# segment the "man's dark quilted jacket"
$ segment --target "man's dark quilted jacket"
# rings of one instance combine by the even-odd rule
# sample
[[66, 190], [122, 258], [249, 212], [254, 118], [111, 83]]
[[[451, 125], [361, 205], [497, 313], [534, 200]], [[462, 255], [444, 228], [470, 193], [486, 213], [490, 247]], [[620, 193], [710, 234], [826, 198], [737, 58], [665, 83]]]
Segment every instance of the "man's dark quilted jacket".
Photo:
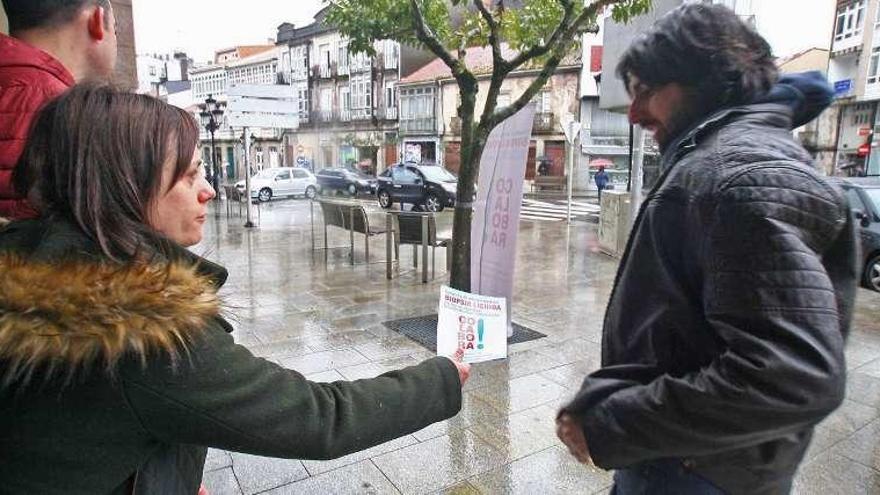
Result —
[[664, 154], [661, 178], [644, 202], [622, 262], [606, 315], [603, 342], [603, 368], [586, 379], [577, 397], [564, 410], [581, 416], [593, 461], [603, 468], [631, 467], [654, 459], [671, 458], [730, 493], [767, 494], [786, 493], [811, 438], [813, 426], [842, 403], [845, 383], [844, 343], [851, 318], [857, 277], [857, 243], [845, 197], [813, 171], [810, 158], [791, 136], [792, 110], [784, 105], [765, 103], [730, 109], [716, 114], [687, 134]]

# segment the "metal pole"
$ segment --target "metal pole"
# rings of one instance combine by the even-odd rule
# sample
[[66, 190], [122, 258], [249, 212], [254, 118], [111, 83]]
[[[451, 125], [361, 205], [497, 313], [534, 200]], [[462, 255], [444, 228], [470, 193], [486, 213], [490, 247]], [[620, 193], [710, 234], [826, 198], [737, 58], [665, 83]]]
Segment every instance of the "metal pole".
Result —
[[569, 165], [567, 201], [567, 223], [571, 223], [572, 219], [571, 208], [572, 210], [573, 178], [575, 171], [576, 159], [576, 151], [574, 146], [577, 141], [580, 129], [580, 122], [576, 121], [572, 121], [568, 123], [568, 132], [566, 136], [569, 146], [569, 154], [568, 161]]
[[246, 211], [247, 219], [245, 225], [246, 228], [253, 228], [255, 225], [252, 219], [252, 207], [251, 184], [250, 162], [249, 159], [251, 142], [250, 144], [250, 136], [249, 127], [244, 127], [245, 143], [245, 165], [246, 207]]
[[572, 208], [572, 192], [574, 169], [574, 151], [573, 142], [570, 142], [569, 145], [568, 169], [569, 169], [568, 177], [567, 196], [567, 222], [571, 224], [572, 218], [571, 210]]
[[211, 146], [211, 156], [212, 178], [212, 186], [214, 189], [216, 194], [219, 196], [218, 187], [218, 180], [217, 175], [218, 171], [216, 163], [216, 156], [215, 133], [216, 123], [212, 114], [210, 122]]

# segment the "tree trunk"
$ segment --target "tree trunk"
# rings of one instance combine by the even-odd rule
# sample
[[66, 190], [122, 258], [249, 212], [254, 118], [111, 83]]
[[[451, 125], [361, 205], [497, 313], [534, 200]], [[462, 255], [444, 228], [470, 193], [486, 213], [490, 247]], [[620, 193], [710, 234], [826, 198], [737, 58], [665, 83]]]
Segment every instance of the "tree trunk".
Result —
[[458, 114], [461, 121], [461, 159], [457, 192], [457, 203], [455, 208], [452, 241], [452, 268], [450, 285], [454, 288], [469, 293], [471, 282], [471, 248], [471, 224], [473, 213], [473, 205], [481, 155], [485, 140], [477, 130], [474, 120], [477, 87], [475, 79], [470, 89], [460, 84], [461, 104], [458, 109]]
[[462, 144], [461, 153], [461, 163], [457, 195], [459, 203], [469, 203], [463, 207], [457, 206], [454, 213], [454, 220], [452, 240], [453, 246], [452, 253], [453, 257], [451, 279], [451, 286], [456, 289], [469, 292], [471, 280], [471, 248], [471, 227], [473, 212], [473, 208], [470, 204], [475, 198], [475, 183], [478, 176], [479, 164], [482, 148], [478, 148], [472, 139], [468, 145]]

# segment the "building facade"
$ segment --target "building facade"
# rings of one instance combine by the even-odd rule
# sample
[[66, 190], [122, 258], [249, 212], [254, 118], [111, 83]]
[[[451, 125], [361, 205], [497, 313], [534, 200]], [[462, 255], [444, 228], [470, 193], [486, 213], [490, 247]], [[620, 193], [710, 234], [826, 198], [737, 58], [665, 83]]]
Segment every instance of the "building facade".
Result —
[[[440, 59], [434, 59], [422, 68], [402, 80], [398, 88], [400, 103], [400, 140], [404, 159], [425, 162], [434, 162], [455, 173], [459, 171], [461, 160], [461, 123], [457, 113], [460, 100], [458, 87], [447, 66]], [[564, 60], [539, 93], [535, 97], [536, 111], [524, 180], [532, 180], [537, 173], [538, 165], [542, 160], [548, 162], [548, 174], [561, 176], [566, 174], [567, 147], [562, 124], [567, 118], [577, 119], [579, 103], [580, 53]], [[491, 49], [484, 47], [468, 48], [464, 63], [477, 74], [479, 86], [475, 113], [478, 117], [482, 112], [490, 84], [492, 58]], [[513, 72], [504, 80], [498, 100], [498, 107], [507, 106], [521, 96], [537, 77], [539, 71], [533, 67]], [[505, 45], [503, 55], [509, 59], [516, 55]]]
[[[246, 176], [242, 129], [232, 129], [225, 118], [228, 98], [228, 87], [240, 84], [278, 84], [278, 48], [273, 45], [248, 45], [219, 50], [215, 54], [213, 63], [191, 68], [189, 72], [192, 100], [190, 107], [202, 124], [200, 137], [203, 159], [206, 163], [217, 163], [222, 182], [233, 182]], [[284, 131], [273, 129], [253, 129], [251, 133], [252, 143], [249, 161], [251, 172], [270, 166], [280, 166], [283, 162], [281, 141]], [[214, 147], [216, 155], [211, 161], [211, 135], [206, 129], [209, 120], [202, 114], [209, 109], [205, 102], [210, 98], [215, 100], [222, 113], [219, 129], [214, 132]], [[182, 95], [177, 95], [175, 101], [178, 106], [183, 106]]]
[[350, 53], [347, 40], [333, 27], [324, 22], [328, 7], [317, 13], [313, 23], [299, 28], [287, 22], [279, 26], [277, 40], [281, 47], [280, 64], [283, 82], [296, 87], [300, 106], [300, 125], [298, 130], [285, 136], [284, 147], [288, 165], [302, 165], [317, 169], [329, 167], [353, 166], [372, 174], [379, 173], [399, 159], [398, 108], [398, 85], [401, 77], [413, 71], [430, 58], [420, 51], [404, 47], [389, 39], [374, 42], [375, 56]]
[[832, 37], [828, 76], [835, 89], [837, 120], [836, 147], [828, 168], [832, 175], [880, 175], [880, 154], [875, 136], [878, 123], [878, 101], [880, 97], [880, 10], [880, 0], [838, 0]]
[[189, 80], [189, 71], [193, 64], [192, 59], [182, 52], [176, 52], [172, 54], [142, 54], [137, 56], [138, 87], [137, 92], [143, 94], [149, 94], [159, 98], [168, 94], [169, 90], [166, 86], [168, 82], [173, 81], [180, 82]]

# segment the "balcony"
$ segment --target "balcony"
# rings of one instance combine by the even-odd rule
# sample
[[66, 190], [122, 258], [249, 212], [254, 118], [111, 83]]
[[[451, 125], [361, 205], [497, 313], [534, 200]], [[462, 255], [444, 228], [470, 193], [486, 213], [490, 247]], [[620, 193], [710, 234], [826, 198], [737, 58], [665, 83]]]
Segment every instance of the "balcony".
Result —
[[385, 120], [397, 120], [398, 118], [398, 111], [396, 107], [390, 107], [384, 109], [384, 115], [383, 115]]
[[536, 113], [534, 118], [533, 133], [551, 133], [556, 132], [554, 114], [549, 112], [543, 112], [541, 113]]
[[343, 65], [339, 65], [337, 69], [337, 75], [344, 76], [350, 75], [349, 74], [349, 66], [350, 65], [347, 64]]
[[357, 56], [350, 61], [349, 70], [350, 74], [369, 72], [372, 70], [372, 59], [367, 57]]
[[382, 70], [397, 70], [399, 66], [399, 62], [397, 58], [391, 54], [381, 54], [379, 59], [383, 61]]
[[339, 112], [340, 121], [345, 122], [350, 122], [352, 119], [352, 113], [350, 109], [344, 109]]
[[[417, 134], [434, 134], [436, 131], [435, 119], [432, 117], [422, 118], [400, 119], [400, 127], [401, 133], [410, 135]], [[455, 134], [460, 134], [460, 128], [459, 131]]]
[[370, 120], [373, 116], [373, 112], [372, 108], [360, 108], [351, 110], [352, 120]]
[[582, 152], [591, 155], [612, 155], [617, 156], [629, 154], [629, 140], [628, 136], [613, 135], [597, 136], [588, 133], [581, 135], [582, 139], [581, 144]]
[[300, 67], [292, 69], [291, 74], [293, 81], [307, 81], [309, 76], [308, 71], [306, 67]]
[[317, 75], [320, 79], [330, 79], [333, 74], [332, 69], [330, 65], [321, 64], [313, 68], [313, 73]]
[[321, 122], [325, 123], [333, 121], [333, 110], [317, 110], [312, 112], [312, 116], [311, 117], [314, 122]]

